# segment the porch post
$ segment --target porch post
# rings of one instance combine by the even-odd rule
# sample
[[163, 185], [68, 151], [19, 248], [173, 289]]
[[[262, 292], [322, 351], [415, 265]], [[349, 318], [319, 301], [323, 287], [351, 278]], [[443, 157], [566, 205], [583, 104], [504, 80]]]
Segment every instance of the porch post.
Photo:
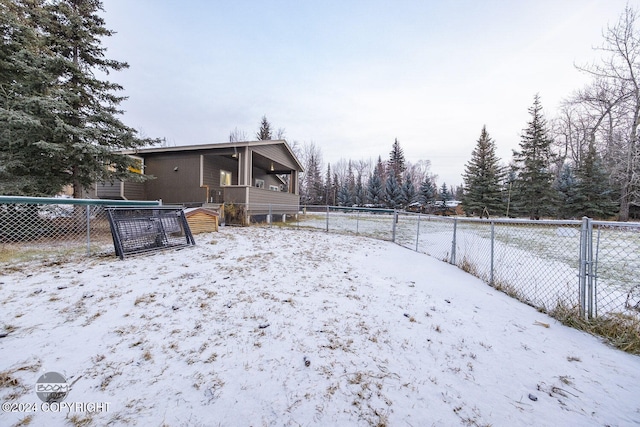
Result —
[[248, 146], [244, 148], [243, 158], [241, 172], [239, 175], [239, 180], [238, 185], [245, 185], [249, 186], [253, 184], [251, 183], [252, 163], [252, 158], [251, 153]]

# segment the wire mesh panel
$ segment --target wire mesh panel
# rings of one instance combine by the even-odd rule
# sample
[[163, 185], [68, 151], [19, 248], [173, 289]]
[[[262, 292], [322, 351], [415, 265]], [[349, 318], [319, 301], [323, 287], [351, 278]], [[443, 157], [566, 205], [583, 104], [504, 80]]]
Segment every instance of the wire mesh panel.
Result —
[[593, 226], [594, 269], [593, 267], [594, 283], [592, 290], [596, 316], [614, 312], [633, 316], [640, 317], [640, 278], [638, 274], [640, 270], [640, 224], [598, 222], [594, 221]]
[[16, 196], [0, 196], [0, 264], [22, 262], [34, 260], [45, 260], [49, 262], [57, 262], [70, 256], [99, 254], [111, 250], [112, 241], [109, 223], [104, 209], [104, 205], [137, 206], [159, 206], [159, 201], [140, 201], [77, 199], [61, 197], [48, 198]]
[[194, 240], [183, 212], [182, 208], [158, 207], [154, 208], [106, 208], [111, 228], [116, 255], [123, 259], [125, 256], [164, 249], [180, 247], [196, 244]]
[[420, 215], [419, 221], [416, 225], [416, 233], [418, 237], [417, 251], [426, 254], [443, 261], [450, 262], [452, 258], [452, 247], [454, 224], [454, 218], [431, 215]]
[[494, 223], [494, 285], [538, 308], [552, 310], [560, 304], [569, 307], [576, 307], [579, 303], [579, 289], [578, 276], [579, 272], [580, 222], [509, 221]]
[[[48, 202], [44, 203], [0, 203], [0, 262], [18, 262], [36, 259], [52, 259], [79, 254], [93, 254], [102, 252], [111, 244], [111, 236], [108, 221], [102, 206]], [[64, 199], [60, 201], [70, 201]]]
[[460, 268], [476, 276], [489, 283], [493, 282], [492, 259], [493, 255], [492, 236], [492, 224], [484, 221], [476, 221], [470, 219], [466, 220], [455, 220], [455, 252], [452, 250], [454, 257], [451, 261]]

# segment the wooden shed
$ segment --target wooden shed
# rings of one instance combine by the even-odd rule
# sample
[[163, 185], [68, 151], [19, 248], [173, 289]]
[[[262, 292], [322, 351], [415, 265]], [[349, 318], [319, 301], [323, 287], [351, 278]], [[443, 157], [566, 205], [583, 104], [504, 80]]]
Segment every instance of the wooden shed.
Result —
[[199, 207], [197, 208], [189, 208], [184, 210], [187, 221], [191, 230], [192, 234], [196, 234], [210, 232], [218, 231], [218, 221], [219, 215], [216, 211], [209, 209]]

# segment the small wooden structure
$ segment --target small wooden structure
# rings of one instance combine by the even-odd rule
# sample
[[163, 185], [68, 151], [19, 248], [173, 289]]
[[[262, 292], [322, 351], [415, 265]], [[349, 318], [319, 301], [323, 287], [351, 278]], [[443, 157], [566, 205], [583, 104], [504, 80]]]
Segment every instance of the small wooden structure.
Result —
[[214, 210], [200, 207], [196, 208], [189, 208], [184, 210], [185, 216], [191, 230], [192, 234], [196, 234], [210, 232], [218, 231], [218, 223], [219, 213]]

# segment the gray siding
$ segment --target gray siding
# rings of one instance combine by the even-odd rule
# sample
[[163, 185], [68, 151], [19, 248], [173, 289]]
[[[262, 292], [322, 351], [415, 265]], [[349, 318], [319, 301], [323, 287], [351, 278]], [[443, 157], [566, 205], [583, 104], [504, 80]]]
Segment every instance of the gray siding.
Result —
[[232, 185], [238, 185], [238, 160], [219, 156], [209, 156], [205, 155], [203, 161], [203, 184], [212, 187], [220, 187], [220, 171], [225, 170], [232, 173]]
[[[275, 175], [271, 174], [267, 174], [264, 170], [254, 167], [252, 173], [253, 181], [250, 185], [255, 187], [255, 180], [260, 179], [264, 180], [265, 184], [265, 189], [269, 189], [269, 185], [275, 185], [280, 188], [282, 181], [278, 179]], [[283, 191], [287, 191], [286, 185]]]
[[145, 182], [145, 191], [147, 199], [155, 200], [162, 199], [163, 203], [206, 203], [206, 189], [200, 187], [200, 153], [188, 152], [190, 153], [164, 153], [160, 155], [149, 155], [145, 157], [145, 174], [156, 177]]
[[108, 199], [117, 200], [122, 198], [121, 189], [121, 184], [120, 180], [112, 183], [108, 182], [104, 183], [98, 183], [96, 186], [96, 194], [99, 199]]
[[296, 169], [296, 166], [290, 155], [286, 149], [281, 143], [276, 145], [272, 145], [260, 146], [252, 147], [251, 150], [266, 157], [275, 161], [291, 169]]
[[124, 198], [128, 200], [145, 200], [145, 193], [144, 189], [145, 189], [144, 183], [140, 182], [124, 182]]
[[269, 213], [269, 205], [271, 205], [271, 213], [297, 213], [299, 204], [299, 196], [289, 193], [272, 191], [255, 188], [249, 188], [249, 208], [250, 214], [264, 214]]

